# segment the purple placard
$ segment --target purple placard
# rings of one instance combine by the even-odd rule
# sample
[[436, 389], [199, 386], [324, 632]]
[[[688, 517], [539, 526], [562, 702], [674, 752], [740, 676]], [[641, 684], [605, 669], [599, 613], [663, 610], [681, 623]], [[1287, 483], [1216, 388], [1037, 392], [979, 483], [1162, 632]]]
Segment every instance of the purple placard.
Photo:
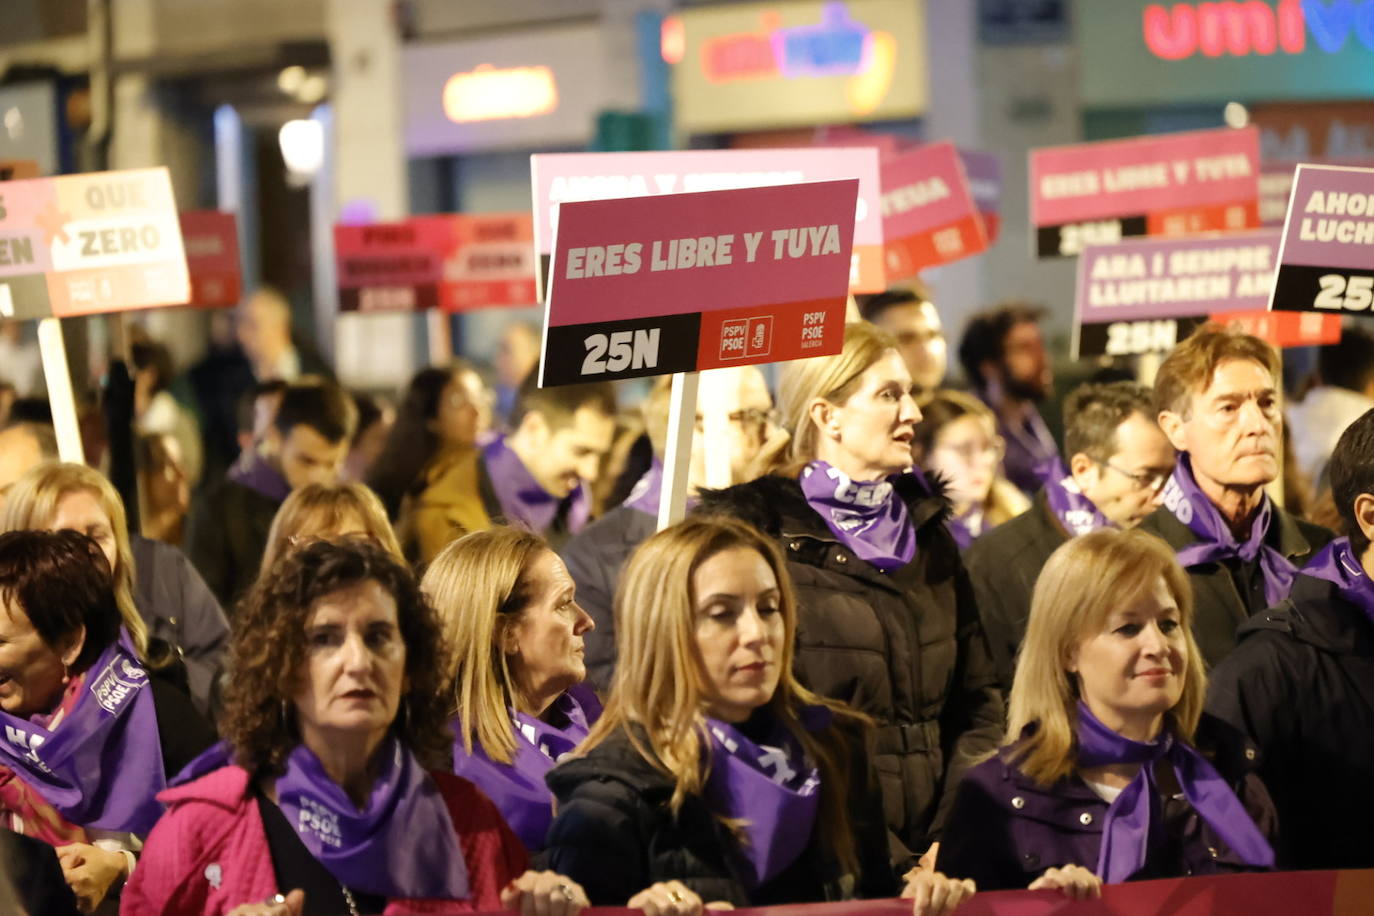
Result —
[[1278, 263], [1285, 265], [1374, 271], [1374, 169], [1302, 164], [1297, 167]]
[[960, 149], [959, 155], [963, 163], [970, 193], [979, 212], [983, 219], [989, 244], [996, 242], [1000, 229], [1000, 203], [1003, 186], [1002, 166], [998, 155], [993, 153]]
[[1228, 312], [1263, 310], [1268, 302], [1279, 239], [1278, 232], [1265, 230], [1232, 235], [1166, 240], [1131, 240], [1114, 245], [1085, 247], [1079, 261], [1075, 308], [1077, 325], [1123, 320], [1187, 317]]

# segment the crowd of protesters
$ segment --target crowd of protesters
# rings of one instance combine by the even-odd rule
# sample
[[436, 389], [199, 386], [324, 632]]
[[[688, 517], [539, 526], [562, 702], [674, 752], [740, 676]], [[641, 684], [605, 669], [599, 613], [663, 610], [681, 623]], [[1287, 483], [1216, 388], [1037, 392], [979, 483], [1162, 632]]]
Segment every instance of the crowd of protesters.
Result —
[[[1149, 386], [1108, 373], [1064, 392], [1061, 439], [1041, 412], [1056, 384], [1036, 306], [1015, 302], [973, 316], [956, 349], [967, 387], [951, 387], [944, 326], [927, 290], [894, 289], [858, 303], [838, 354], [776, 365], [775, 384], [756, 367], [720, 370], [697, 409], [684, 522], [656, 531], [668, 440], [669, 386], [660, 379], [634, 404], [611, 383], [539, 389], [537, 337], [518, 323], [503, 338], [495, 374], [463, 360], [419, 371], [396, 399], [341, 388], [322, 361], [293, 339], [285, 300], [261, 290], [239, 307], [234, 339], [178, 377], [165, 348], [145, 337], [132, 349], [129, 428], [104, 431], [136, 449], [138, 474], [124, 491], [94, 467], [59, 462], [52, 426], [21, 374], [0, 405], [0, 911], [255, 916], [520, 910], [527, 916], [572, 916], [587, 906], [632, 907], [652, 916], [694, 916], [707, 909], [903, 896], [916, 914], [951, 913], [978, 891], [1031, 888], [1086, 899], [1113, 882], [1245, 871], [1374, 867], [1374, 550], [1374, 338], [1354, 327], [1321, 354], [1315, 386], [1287, 410], [1276, 350], [1237, 329], [1206, 324], [1168, 353]], [[1293, 419], [1297, 471], [1284, 473], [1286, 411]]]

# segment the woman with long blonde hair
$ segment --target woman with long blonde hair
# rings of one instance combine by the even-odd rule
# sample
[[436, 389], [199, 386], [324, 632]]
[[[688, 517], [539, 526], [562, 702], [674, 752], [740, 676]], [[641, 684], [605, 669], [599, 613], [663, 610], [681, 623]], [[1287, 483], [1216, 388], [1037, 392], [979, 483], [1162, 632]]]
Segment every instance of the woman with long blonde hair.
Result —
[[282, 504], [275, 515], [269, 532], [260, 570], [260, 577], [266, 575], [278, 559], [292, 546], [308, 538], [360, 537], [370, 541], [404, 564], [405, 558], [379, 497], [365, 485], [357, 482], [328, 484], [309, 484], [293, 491]]
[[733, 516], [754, 525], [782, 550], [797, 588], [798, 640], [795, 665], [800, 679], [820, 695], [848, 703], [877, 721], [876, 757], [893, 854], [904, 868], [930, 848], [960, 772], [981, 754], [994, 750], [1003, 722], [1003, 706], [990, 656], [955, 542], [944, 524], [950, 504], [938, 481], [929, 482], [912, 468], [911, 447], [923, 417], [911, 394], [912, 378], [893, 337], [871, 324], [846, 325], [839, 354], [785, 363], [781, 373], [779, 407], [792, 437], [777, 470], [754, 481], [702, 495], [699, 512]]
[[[695, 517], [650, 537], [631, 557], [621, 577], [616, 600], [618, 664], [607, 709], [573, 758], [555, 768], [547, 779], [559, 802], [545, 854], [550, 867], [582, 883], [594, 904], [639, 907], [647, 901], [633, 891], [652, 882], [667, 892], [669, 904], [682, 898], [755, 906], [842, 898], [892, 896], [897, 890], [869, 748], [871, 730], [869, 720], [842, 704], [816, 696], [800, 684], [791, 669], [798, 610], [782, 556], [770, 539], [738, 520]], [[926, 872], [914, 888], [920, 912], [943, 912], [968, 897], [973, 887]]]
[[439, 614], [452, 653], [445, 679], [453, 682], [454, 724], [454, 772], [478, 785], [497, 804], [508, 823], [532, 853], [541, 850], [553, 813], [552, 798], [543, 775], [586, 736], [602, 707], [594, 692], [582, 685], [586, 675], [583, 637], [595, 624], [575, 601], [575, 586], [562, 561], [539, 536], [513, 528], [497, 528], [470, 533], [448, 544], [429, 565], [421, 586]]
[[1255, 774], [1256, 751], [1237, 733], [1202, 714], [1206, 683], [1202, 657], [1192, 634], [1193, 602], [1189, 579], [1166, 543], [1140, 530], [1103, 529], [1069, 540], [1052, 554], [1037, 580], [1026, 635], [1014, 675], [1005, 745], [996, 755], [969, 771], [960, 787], [942, 837], [938, 866], [952, 874], [974, 878], [983, 889], [1056, 888], [1077, 899], [1099, 895], [1102, 883], [1272, 868], [1273, 805]]

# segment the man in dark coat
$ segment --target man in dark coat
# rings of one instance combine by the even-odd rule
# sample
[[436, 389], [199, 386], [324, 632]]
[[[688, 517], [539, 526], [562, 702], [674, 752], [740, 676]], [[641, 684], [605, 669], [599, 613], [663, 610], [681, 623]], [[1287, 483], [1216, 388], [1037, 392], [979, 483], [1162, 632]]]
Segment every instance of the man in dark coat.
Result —
[[1374, 780], [1374, 580], [1374, 413], [1371, 409], [1340, 437], [1328, 465], [1334, 499], [1350, 535], [1330, 543], [1296, 578], [1290, 598], [1241, 627], [1238, 646], [1212, 675], [1207, 710], [1244, 731], [1259, 747], [1260, 773], [1274, 800], [1282, 827], [1278, 852], [1281, 867], [1299, 869], [1353, 869], [1374, 867]]
[[1107, 384], [1085, 384], [1074, 390], [1064, 401], [1065, 450], [1070, 456], [1067, 468], [1060, 467], [1036, 496], [1030, 510], [997, 527], [977, 540], [964, 556], [1004, 693], [1010, 691], [1017, 651], [1024, 636], [1035, 582], [1051, 553], [1071, 537], [1109, 525], [1124, 529], [1136, 526], [1160, 504], [1163, 486], [1174, 466], [1174, 450], [1153, 417], [1151, 390], [1132, 381]]
[[[656, 530], [658, 502], [661, 489], [663, 455], [666, 447], [671, 388], [668, 377], [661, 378], [643, 404], [645, 428], [653, 448], [653, 464], [624, 502], [569, 540], [561, 549], [562, 558], [575, 582], [577, 602], [595, 621], [596, 627], [584, 635], [588, 679], [600, 692], [610, 690], [615, 666], [615, 629], [613, 602], [620, 571], [632, 551]], [[712, 391], [719, 396], [714, 403], [701, 403], [699, 413], [715, 411], [725, 415], [727, 440], [720, 444], [728, 456], [732, 480], [747, 480], [746, 471], [775, 428], [771, 419], [772, 401], [762, 372], [755, 367], [715, 370]], [[703, 483], [706, 445], [703, 435], [694, 436], [692, 468], [688, 483], [692, 491]]]
[[349, 447], [356, 423], [356, 410], [349, 395], [332, 382], [321, 380], [292, 384], [283, 391], [276, 417], [251, 461], [237, 464], [231, 474], [210, 488], [196, 506], [188, 522], [187, 553], [223, 607], [228, 608], [256, 581], [273, 517], [290, 492], [310, 483], [332, 483], [337, 477]]
[[1208, 323], [1172, 350], [1154, 380], [1159, 424], [1180, 454], [1176, 469], [1165, 487], [1162, 505], [1139, 526], [1164, 540], [1175, 549], [1192, 582], [1195, 602], [1194, 635], [1208, 668], [1215, 668], [1234, 647], [1237, 628], [1252, 616], [1286, 597], [1296, 572], [1334, 536], [1328, 530], [1296, 519], [1268, 496], [1264, 489], [1278, 477], [1282, 419], [1279, 402], [1280, 364], [1277, 352], [1263, 339]]

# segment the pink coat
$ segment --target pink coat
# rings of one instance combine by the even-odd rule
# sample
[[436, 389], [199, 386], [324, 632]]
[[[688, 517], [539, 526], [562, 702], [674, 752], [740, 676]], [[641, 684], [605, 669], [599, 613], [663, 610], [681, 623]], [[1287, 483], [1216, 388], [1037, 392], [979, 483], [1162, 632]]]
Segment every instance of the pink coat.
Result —
[[[238, 766], [226, 766], [190, 783], [160, 793], [158, 798], [169, 807], [152, 831], [136, 867], [122, 894], [120, 916], [213, 916], [227, 913], [240, 904], [262, 901], [274, 894], [291, 890], [278, 888], [263, 823], [249, 785], [249, 773]], [[431, 773], [447, 805], [467, 864], [470, 892], [467, 901], [391, 900], [384, 916], [501, 910], [500, 891], [528, 868], [527, 852], [503, 820], [494, 804], [469, 782], [449, 773]]]

